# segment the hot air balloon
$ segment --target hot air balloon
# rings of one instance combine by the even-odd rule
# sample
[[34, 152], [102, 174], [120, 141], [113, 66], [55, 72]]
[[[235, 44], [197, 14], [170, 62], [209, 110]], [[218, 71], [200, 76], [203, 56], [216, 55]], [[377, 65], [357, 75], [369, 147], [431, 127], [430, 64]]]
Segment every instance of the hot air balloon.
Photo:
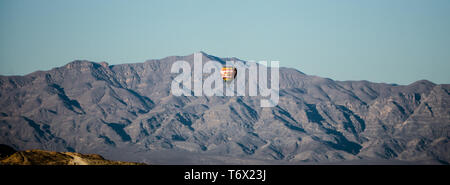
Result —
[[222, 67], [221, 71], [221, 75], [224, 81], [231, 81], [236, 77], [237, 73], [237, 69], [235, 67], [229, 66], [224, 66], [226, 67]]

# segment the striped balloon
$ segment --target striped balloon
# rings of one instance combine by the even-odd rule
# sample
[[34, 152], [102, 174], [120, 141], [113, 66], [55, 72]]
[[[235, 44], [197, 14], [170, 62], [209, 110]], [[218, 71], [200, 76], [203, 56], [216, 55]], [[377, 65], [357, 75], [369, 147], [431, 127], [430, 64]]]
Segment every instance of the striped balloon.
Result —
[[222, 67], [221, 71], [221, 75], [224, 81], [231, 81], [236, 77], [237, 73], [237, 69], [235, 67], [225, 66], [226, 67]]

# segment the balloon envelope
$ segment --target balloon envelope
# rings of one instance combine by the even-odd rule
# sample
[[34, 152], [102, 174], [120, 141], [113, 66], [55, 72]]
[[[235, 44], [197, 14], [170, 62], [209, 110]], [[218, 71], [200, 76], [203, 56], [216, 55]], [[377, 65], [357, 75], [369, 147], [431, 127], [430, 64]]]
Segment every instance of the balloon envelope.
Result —
[[224, 81], [231, 81], [236, 77], [237, 73], [237, 69], [235, 67], [225, 66], [226, 67], [222, 67], [221, 71], [221, 75]]

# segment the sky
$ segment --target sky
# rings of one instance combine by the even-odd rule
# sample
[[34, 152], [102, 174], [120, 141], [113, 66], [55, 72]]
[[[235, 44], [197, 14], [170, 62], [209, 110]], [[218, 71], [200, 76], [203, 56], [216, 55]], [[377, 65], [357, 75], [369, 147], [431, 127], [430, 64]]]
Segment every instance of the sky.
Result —
[[201, 51], [220, 57], [236, 57], [244, 60], [265, 61], [280, 61], [280, 66], [295, 68], [307, 74], [330, 78], [336, 80], [366, 80], [374, 82], [393, 83], [406, 85], [418, 80], [426, 79], [439, 84], [445, 83], [450, 84], [450, 0], [444, 0], [303, 0], [285, 1], [229, 0], [225, 1], [211, 0], [187, 0], [183, 1], [165, 0], [147, 1], [85, 0], [70, 1], [66, 0], [0, 0], [0, 75], [23, 75], [38, 70], [48, 70], [78, 59], [83, 59], [98, 62], [104, 61], [114, 64], [143, 62], [148, 59], [157, 59], [175, 55], [182, 56]]

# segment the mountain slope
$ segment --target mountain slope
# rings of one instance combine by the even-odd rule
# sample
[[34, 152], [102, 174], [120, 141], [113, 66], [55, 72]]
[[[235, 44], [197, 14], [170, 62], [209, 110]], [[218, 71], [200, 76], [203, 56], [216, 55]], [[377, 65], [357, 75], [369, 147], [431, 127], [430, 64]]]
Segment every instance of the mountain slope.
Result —
[[[106, 160], [102, 156], [95, 154], [84, 154], [69, 152], [55, 152], [40, 150], [15, 151], [12, 153], [6, 152], [6, 153], [2, 150], [0, 154], [4, 154], [0, 159], [0, 165], [146, 165], [142, 163], [126, 162]], [[5, 145], [0, 145], [1, 148], [9, 147]]]
[[[425, 80], [404, 86], [357, 81], [339, 81], [307, 75], [294, 69], [280, 67], [280, 96], [278, 106], [271, 108], [260, 108], [259, 101], [262, 97], [245, 96], [241, 97], [173, 96], [170, 92], [171, 81], [177, 74], [170, 74], [171, 65], [176, 61], [183, 60], [193, 64], [193, 55], [176, 56], [132, 64], [111, 65], [86, 61], [75, 61], [48, 71], [39, 71], [23, 76], [0, 76], [0, 142], [22, 150], [34, 148], [58, 151], [97, 153], [116, 160], [168, 163], [181, 156], [190, 156], [189, 160], [210, 164], [223, 163], [227, 161], [254, 160], [266, 163], [333, 162], [356, 160], [395, 160], [436, 162], [446, 164], [450, 162], [449, 143], [450, 120], [449, 97], [450, 84], [437, 85]], [[221, 58], [203, 53], [203, 61], [214, 60], [221, 62], [237, 58]], [[222, 160], [229, 157], [236, 160]]]

